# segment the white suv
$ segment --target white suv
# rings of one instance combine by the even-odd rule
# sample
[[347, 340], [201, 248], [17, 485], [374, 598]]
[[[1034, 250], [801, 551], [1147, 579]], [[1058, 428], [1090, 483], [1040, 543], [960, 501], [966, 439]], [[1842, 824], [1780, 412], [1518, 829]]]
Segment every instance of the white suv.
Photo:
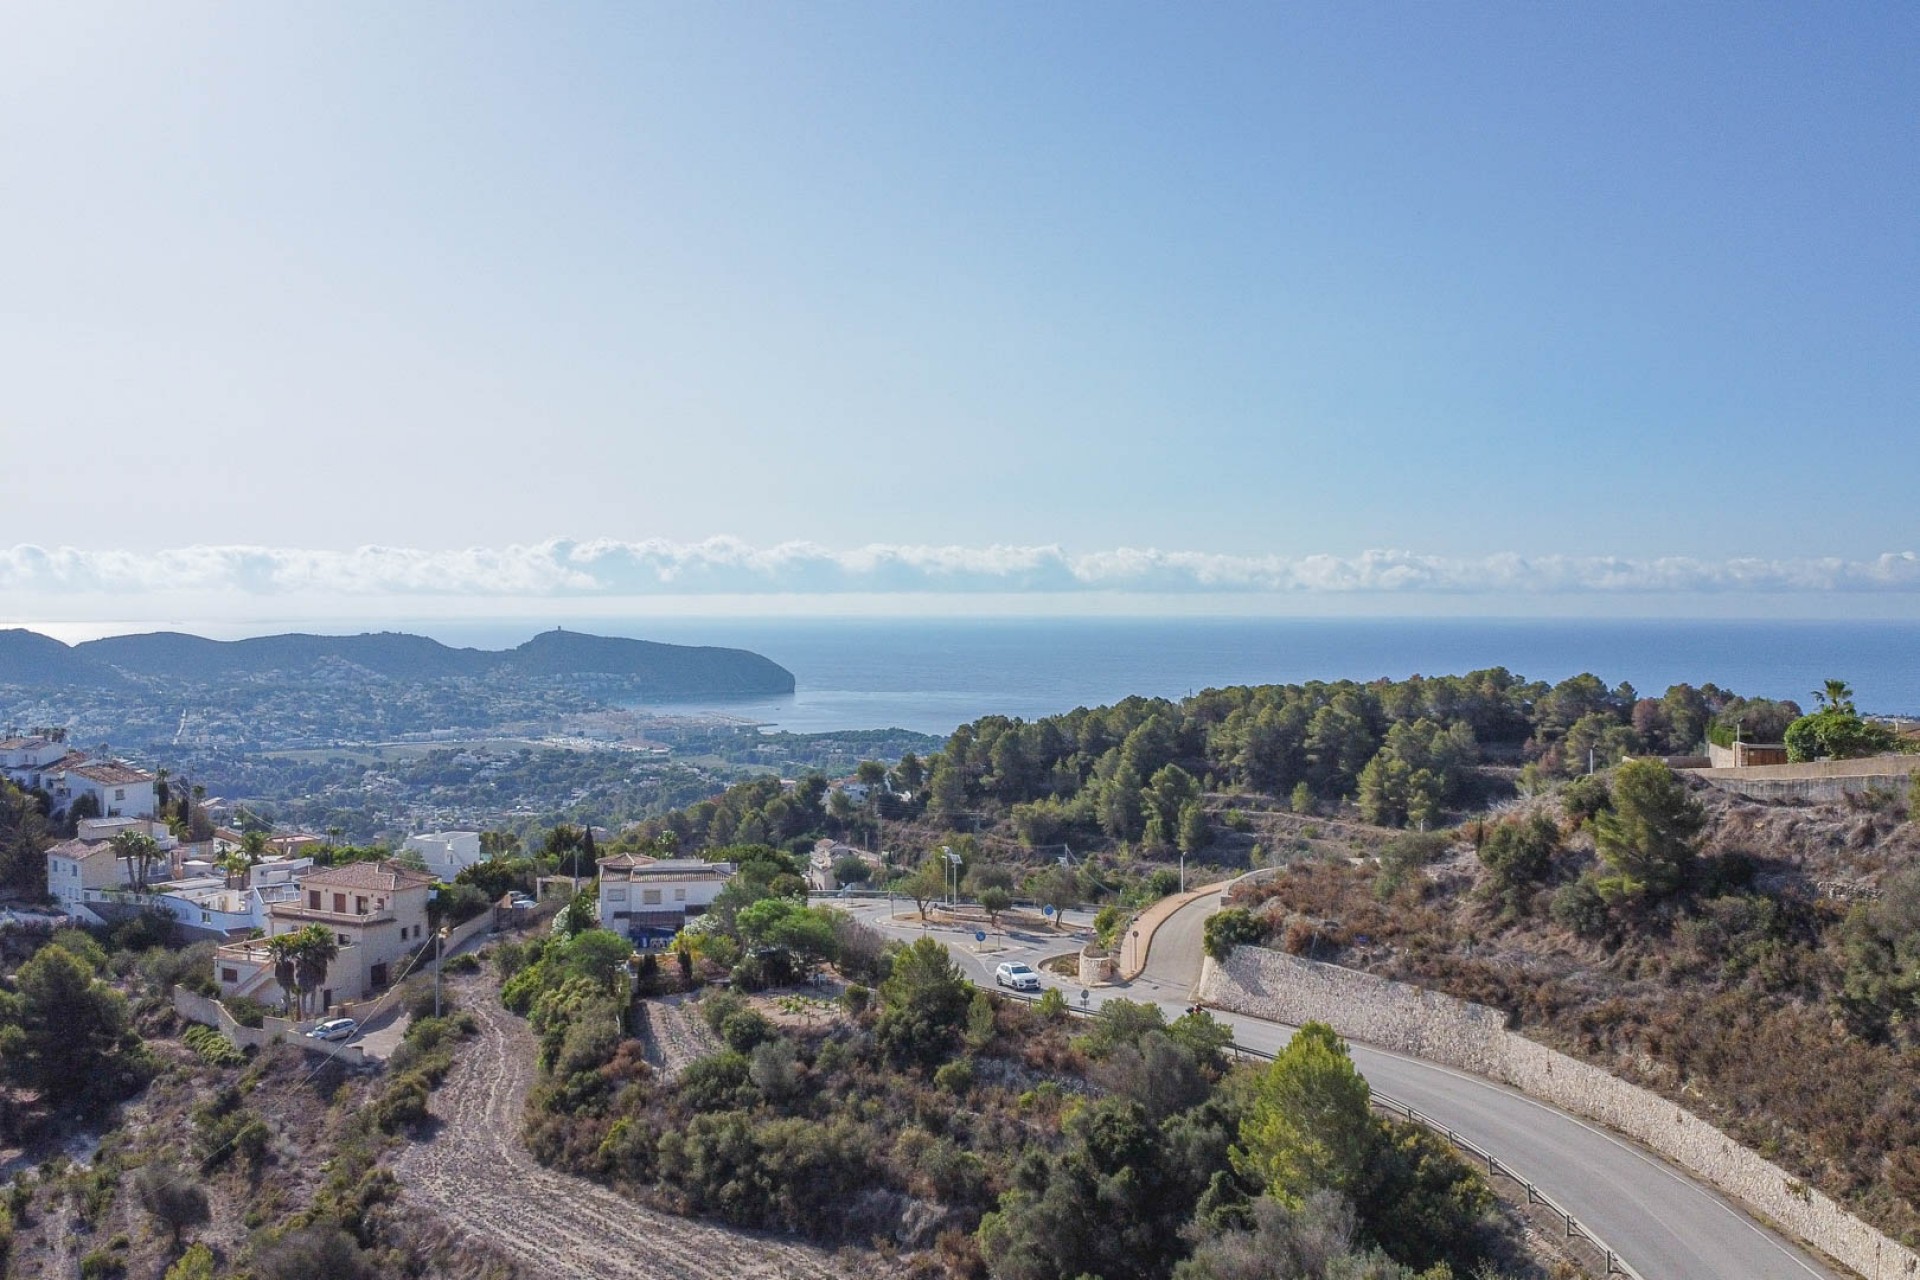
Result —
[[1007, 962], [999, 965], [995, 972], [995, 980], [997, 985], [1023, 991], [1038, 991], [1042, 987], [1039, 974], [1023, 962]]

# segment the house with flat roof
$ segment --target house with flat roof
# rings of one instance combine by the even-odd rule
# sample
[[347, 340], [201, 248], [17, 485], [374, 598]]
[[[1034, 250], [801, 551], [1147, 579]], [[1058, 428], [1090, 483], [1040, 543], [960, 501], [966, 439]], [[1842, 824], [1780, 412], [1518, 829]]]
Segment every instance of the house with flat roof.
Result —
[[662, 942], [672, 937], [690, 918], [706, 913], [736, 870], [735, 864], [690, 858], [660, 860], [634, 853], [598, 860], [599, 925], [641, 943]]
[[476, 831], [446, 831], [408, 836], [401, 851], [417, 852], [430, 872], [441, 881], [450, 882], [464, 869], [481, 861], [480, 833]]

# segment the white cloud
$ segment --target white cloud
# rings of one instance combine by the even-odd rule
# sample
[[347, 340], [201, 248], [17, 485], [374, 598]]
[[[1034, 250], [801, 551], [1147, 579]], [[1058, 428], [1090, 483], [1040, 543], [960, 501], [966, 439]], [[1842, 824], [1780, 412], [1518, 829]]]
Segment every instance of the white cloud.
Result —
[[50, 597], [85, 594], [138, 596], [189, 592], [254, 597], [311, 595], [518, 598], [659, 597], [733, 595], [1196, 593], [1247, 595], [1444, 595], [1920, 593], [1920, 553], [1887, 553], [1871, 559], [1524, 556], [1448, 557], [1380, 549], [1351, 556], [1240, 555], [1134, 548], [1073, 554], [1057, 546], [942, 546], [874, 545], [841, 551], [802, 541], [761, 547], [719, 536], [696, 543], [551, 540], [528, 545], [443, 551], [371, 546], [345, 551], [249, 546], [193, 546], [145, 553], [20, 545], [0, 550], [0, 591]]

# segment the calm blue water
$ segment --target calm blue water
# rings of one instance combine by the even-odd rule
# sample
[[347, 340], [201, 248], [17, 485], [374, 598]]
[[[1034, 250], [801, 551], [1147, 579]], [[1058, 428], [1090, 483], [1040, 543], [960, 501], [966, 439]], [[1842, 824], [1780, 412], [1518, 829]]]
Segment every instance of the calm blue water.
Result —
[[[786, 698], [674, 704], [675, 709], [725, 712], [801, 733], [890, 726], [944, 735], [956, 725], [989, 713], [1032, 718], [1139, 694], [1178, 697], [1210, 686], [1461, 673], [1501, 665], [1530, 679], [1554, 681], [1585, 671], [1656, 694], [1674, 682], [1715, 683], [1743, 694], [1793, 698], [1811, 706], [1809, 692], [1830, 675], [1850, 681], [1863, 711], [1920, 713], [1920, 623], [1707, 621], [1182, 619], [1176, 620], [648, 620], [627, 624], [601, 619], [561, 623], [573, 629], [674, 642], [744, 647], [764, 654], [795, 672], [798, 690]], [[518, 644], [537, 629], [522, 622], [398, 625], [451, 643], [496, 648]]]

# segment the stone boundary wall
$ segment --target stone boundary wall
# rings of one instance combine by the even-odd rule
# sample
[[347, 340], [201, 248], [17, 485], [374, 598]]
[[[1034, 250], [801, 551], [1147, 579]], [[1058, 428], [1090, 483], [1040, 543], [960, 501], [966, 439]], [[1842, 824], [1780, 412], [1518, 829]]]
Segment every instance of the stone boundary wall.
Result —
[[[451, 930], [443, 948], [445, 954], [450, 956], [475, 936], [492, 931], [495, 927], [494, 910], [490, 908], [465, 923]], [[421, 965], [421, 971], [431, 970], [431, 962]]]
[[262, 1048], [277, 1041], [285, 1040], [306, 1050], [329, 1055], [347, 1066], [364, 1066], [371, 1062], [358, 1045], [344, 1045], [307, 1039], [295, 1029], [296, 1024], [284, 1018], [265, 1017], [260, 1028], [247, 1027], [239, 1023], [220, 1001], [174, 986], [173, 1003], [176, 1013], [187, 1020], [214, 1027], [240, 1048]]
[[1848, 760], [1687, 770], [1717, 788], [1762, 801], [1797, 801], [1811, 803], [1835, 803], [1874, 790], [1905, 791], [1913, 774], [1920, 771], [1920, 754], [1895, 754]]
[[1845, 1211], [1840, 1205], [1667, 1099], [1507, 1030], [1502, 1012], [1369, 974], [1243, 945], [1223, 965], [1205, 961], [1199, 998], [1222, 1009], [1296, 1026], [1308, 1020], [1326, 1023], [1344, 1037], [1483, 1076], [1634, 1138], [1703, 1181], [1757, 1209], [1784, 1230], [1834, 1257], [1869, 1280], [1911, 1280], [1920, 1275], [1920, 1257]]

